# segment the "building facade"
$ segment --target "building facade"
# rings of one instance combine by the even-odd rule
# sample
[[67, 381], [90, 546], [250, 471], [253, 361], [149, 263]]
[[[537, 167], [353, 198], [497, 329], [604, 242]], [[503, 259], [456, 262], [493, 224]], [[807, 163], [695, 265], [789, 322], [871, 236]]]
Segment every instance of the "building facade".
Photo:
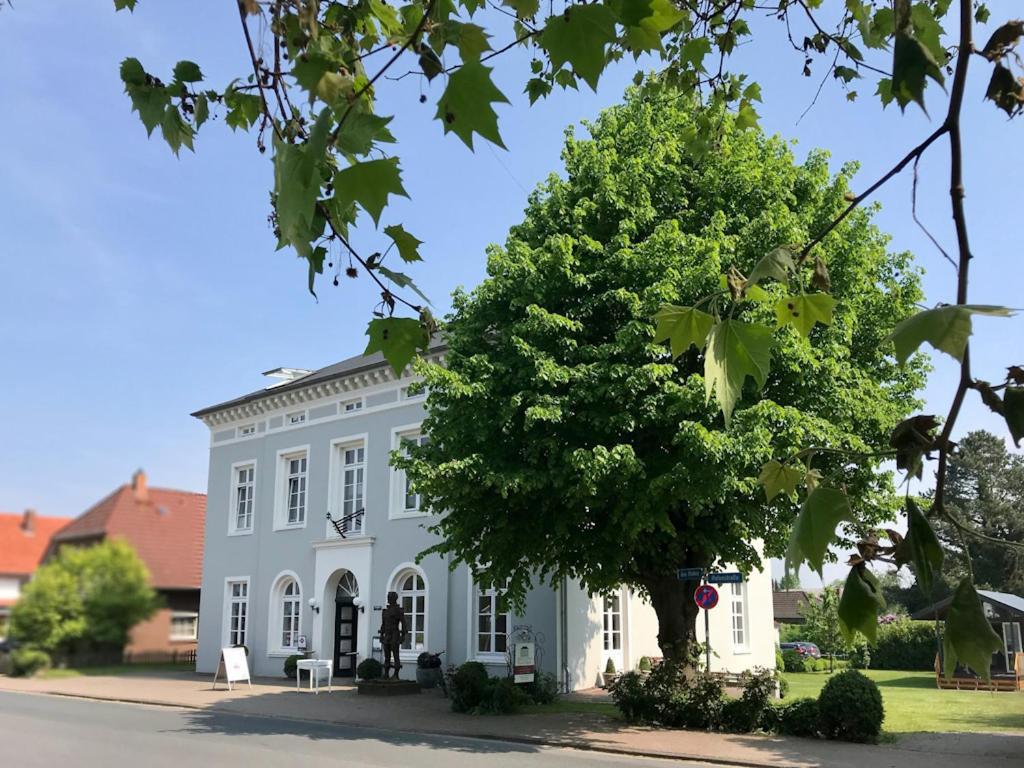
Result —
[[196, 649], [203, 553], [203, 535], [206, 497], [202, 494], [173, 489], [149, 487], [145, 472], [138, 470], [129, 483], [123, 484], [53, 534], [46, 558], [51, 557], [63, 546], [89, 546], [106, 539], [121, 538], [132, 546], [149, 571], [151, 585], [162, 599], [163, 605], [151, 618], [133, 627], [124, 652], [130, 656], [168, 659], [191, 655]]
[[[442, 556], [417, 557], [437, 540], [427, 529], [433, 521], [402, 472], [390, 466], [390, 454], [409, 442], [423, 441], [424, 396], [410, 392], [411, 377], [397, 378], [379, 354], [355, 357], [316, 372], [285, 368], [269, 372], [283, 382], [195, 413], [210, 429], [208, 502], [197, 669], [214, 673], [223, 646], [246, 645], [254, 675], [281, 676], [285, 659], [303, 646], [315, 657], [332, 659], [336, 676], [352, 676], [360, 659], [381, 657], [376, 635], [388, 591], [397, 591], [410, 631], [402, 652], [404, 678], [413, 676], [418, 653], [443, 651], [445, 663], [481, 660], [496, 675], [507, 670], [506, 652], [515, 636], [535, 640], [540, 669], [557, 675], [567, 689], [596, 685], [610, 657], [619, 671], [635, 667], [642, 656], [659, 656], [654, 610], [626, 588], [613, 598], [593, 597], [574, 584], [534, 587], [523, 615], [510, 615], [500, 593], [477, 586], [467, 566], [452, 568]], [[755, 666], [774, 666], [770, 575], [761, 571], [737, 587], [724, 586], [720, 609], [710, 617], [715, 667], [737, 671]], [[432, 347], [427, 358], [443, 361], [443, 346]]]
[[21, 514], [0, 513], [0, 640], [5, 639], [8, 631], [10, 613], [20, 597], [24, 585], [36, 570], [48, 546], [52, 534], [69, 522], [69, 518], [38, 516], [32, 508]]

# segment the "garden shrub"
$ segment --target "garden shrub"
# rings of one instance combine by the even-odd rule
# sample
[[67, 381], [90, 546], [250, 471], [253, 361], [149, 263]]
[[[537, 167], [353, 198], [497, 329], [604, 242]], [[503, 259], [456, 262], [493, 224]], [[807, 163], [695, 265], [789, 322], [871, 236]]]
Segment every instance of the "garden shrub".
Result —
[[884, 715], [882, 697], [876, 684], [859, 671], [847, 670], [830, 678], [821, 691], [818, 701], [821, 731], [828, 738], [857, 742], [876, 742], [880, 733]]
[[829, 667], [829, 663], [827, 659], [823, 658], [819, 659], [813, 659], [813, 672], [823, 672], [828, 671]]
[[452, 702], [452, 710], [458, 712], [472, 712], [480, 706], [485, 696], [490, 693], [488, 686], [489, 676], [485, 667], [481, 662], [469, 661], [459, 666], [450, 679], [449, 686], [449, 692]]
[[525, 704], [529, 703], [529, 696], [510, 678], [498, 678], [488, 678], [482, 689], [479, 703], [471, 711], [478, 714], [512, 714]]
[[50, 655], [43, 650], [32, 648], [18, 648], [11, 653], [11, 676], [31, 676], [50, 668], [52, 664]]
[[789, 689], [789, 683], [787, 679], [779, 674], [777, 677], [778, 690], [780, 699], [784, 699], [788, 695]]
[[650, 658], [646, 656], [642, 656], [640, 660], [638, 666], [639, 671], [649, 673], [652, 669], [652, 664]]
[[649, 692], [644, 678], [637, 672], [629, 672], [620, 676], [608, 686], [608, 690], [614, 703], [626, 722], [631, 723], [647, 723], [656, 721], [656, 708], [653, 698]]
[[0, 675], [9, 675], [12, 673], [13, 665], [10, 657], [10, 653], [0, 652]]
[[712, 730], [720, 726], [722, 716], [724, 685], [720, 679], [703, 674], [697, 676], [690, 684], [682, 698], [682, 708], [678, 712], [679, 720], [676, 724], [683, 727], [697, 729]]
[[357, 674], [360, 679], [365, 680], [372, 680], [379, 679], [383, 674], [383, 668], [380, 662], [372, 658], [365, 658], [357, 667]]
[[776, 679], [773, 671], [763, 668], [756, 668], [745, 684], [743, 692], [738, 699], [726, 701], [723, 706], [721, 714], [722, 726], [727, 730], [744, 733], [764, 727], [770, 727], [770, 723], [765, 723], [766, 713], [770, 712], [776, 689]]
[[754, 729], [748, 709], [740, 699], [728, 699], [722, 704], [720, 719], [720, 727], [726, 731], [736, 733], [748, 733]]
[[776, 646], [775, 653], [775, 665], [777, 670], [784, 671], [785, 669], [785, 663], [782, 650]]
[[871, 653], [867, 643], [861, 643], [854, 647], [850, 654], [849, 665], [854, 669], [868, 669], [871, 664]]
[[933, 669], [937, 646], [934, 623], [927, 621], [898, 620], [878, 627], [877, 641], [870, 653], [872, 667], [876, 669], [918, 671], [929, 671]]
[[616, 667], [613, 659], [608, 657], [604, 671], [606, 675], [612, 675], [616, 673]]
[[807, 671], [804, 663], [804, 659], [795, 649], [788, 649], [782, 652], [783, 663], [782, 668], [786, 672], [794, 673]]
[[810, 657], [804, 657], [802, 664], [803, 668], [802, 672], [807, 672], [809, 673], [817, 671], [818, 660]]
[[558, 694], [558, 683], [556, 678], [552, 673], [537, 672], [533, 682], [527, 684], [521, 688], [530, 700], [537, 704], [545, 705], [554, 702]]
[[297, 662], [305, 657], [294, 653], [286, 658], [283, 667], [284, 674], [289, 678], [294, 679], [297, 674]]
[[798, 698], [775, 707], [774, 728], [777, 732], [786, 735], [809, 737], [817, 736], [819, 731], [819, 708], [818, 701], [812, 698]]

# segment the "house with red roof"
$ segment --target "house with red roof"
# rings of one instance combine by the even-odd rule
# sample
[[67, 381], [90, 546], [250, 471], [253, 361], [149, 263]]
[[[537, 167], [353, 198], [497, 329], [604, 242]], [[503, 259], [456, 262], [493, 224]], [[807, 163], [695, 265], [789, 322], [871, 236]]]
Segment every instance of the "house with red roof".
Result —
[[32, 508], [21, 514], [0, 513], [0, 640], [6, 636], [8, 619], [12, 608], [19, 598], [24, 583], [28, 581], [40, 563], [47, 550], [52, 535], [69, 522], [71, 518], [59, 517], [39, 517]]
[[146, 474], [140, 469], [133, 475], [131, 483], [123, 485], [54, 533], [47, 556], [51, 557], [63, 546], [88, 546], [108, 539], [121, 538], [132, 546], [149, 570], [151, 586], [162, 596], [165, 606], [150, 619], [138, 625], [132, 630], [126, 654], [188, 652], [196, 647], [201, 585], [206, 498], [205, 494], [148, 486]]

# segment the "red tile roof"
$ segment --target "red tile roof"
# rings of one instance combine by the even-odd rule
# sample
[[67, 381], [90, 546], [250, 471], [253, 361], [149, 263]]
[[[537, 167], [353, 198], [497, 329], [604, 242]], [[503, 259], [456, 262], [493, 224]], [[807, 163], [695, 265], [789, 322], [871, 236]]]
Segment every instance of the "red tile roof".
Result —
[[198, 589], [201, 584], [206, 496], [202, 494], [162, 488], [146, 488], [143, 474], [138, 492], [131, 483], [123, 485], [57, 532], [52, 539], [57, 544], [120, 537], [129, 542], [150, 570], [152, 587], [166, 589]]
[[35, 571], [49, 544], [52, 534], [69, 522], [71, 518], [61, 517], [45, 517], [29, 513], [16, 514], [0, 513], [0, 574], [29, 576]]

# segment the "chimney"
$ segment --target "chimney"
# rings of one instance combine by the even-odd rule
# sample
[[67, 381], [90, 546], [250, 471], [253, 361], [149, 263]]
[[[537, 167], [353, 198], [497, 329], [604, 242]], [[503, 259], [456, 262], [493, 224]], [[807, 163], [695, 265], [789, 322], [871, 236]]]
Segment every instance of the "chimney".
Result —
[[33, 509], [25, 509], [20, 526], [23, 532], [28, 535], [33, 535], [35, 531], [35, 525], [36, 511]]
[[148, 500], [147, 480], [145, 472], [140, 468], [132, 475], [132, 487], [136, 500], [143, 502]]

